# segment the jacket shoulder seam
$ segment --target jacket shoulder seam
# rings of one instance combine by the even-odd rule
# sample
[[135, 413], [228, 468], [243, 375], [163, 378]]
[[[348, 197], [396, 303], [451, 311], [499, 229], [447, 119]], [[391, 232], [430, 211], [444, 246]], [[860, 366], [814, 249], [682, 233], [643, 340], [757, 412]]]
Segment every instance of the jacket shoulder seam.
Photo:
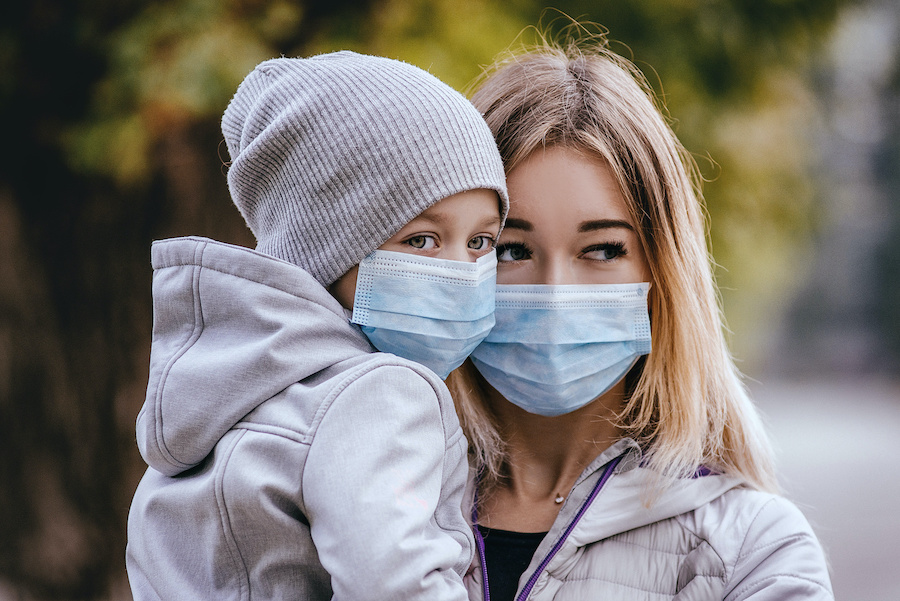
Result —
[[790, 573], [778, 573], [776, 574], [771, 574], [760, 580], [749, 583], [737, 590], [731, 593], [727, 598], [738, 598], [744, 593], [749, 590], [760, 587], [768, 583], [783, 579], [788, 578], [807, 583], [815, 586], [831, 596], [831, 592], [822, 582], [796, 574]]
[[748, 538], [755, 525], [760, 518], [764, 510], [771, 504], [777, 500], [774, 496], [767, 500], [758, 508], [744, 533], [738, 552], [737, 559], [747, 556], [751, 551], [744, 552], [748, 542]]
[[758, 546], [754, 546], [745, 553], [741, 553], [738, 557], [740, 559], [748, 556], [755, 552], [763, 550], [768, 548], [781, 546], [783, 544], [790, 541], [797, 541], [809, 538], [811, 537], [805, 533], [794, 533], [779, 538], [764, 544]]

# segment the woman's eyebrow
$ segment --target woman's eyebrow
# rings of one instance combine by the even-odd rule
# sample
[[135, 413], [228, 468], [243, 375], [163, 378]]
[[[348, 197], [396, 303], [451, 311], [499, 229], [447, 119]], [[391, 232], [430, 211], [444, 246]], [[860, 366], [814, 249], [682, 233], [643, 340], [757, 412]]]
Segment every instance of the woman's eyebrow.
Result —
[[634, 229], [631, 224], [624, 220], [612, 219], [601, 219], [597, 220], [585, 221], [580, 224], [577, 231], [581, 233], [613, 228], [622, 228], [634, 231]]
[[508, 218], [505, 223], [504, 229], [513, 229], [525, 231], [529, 232], [534, 230], [533, 225], [529, 221], [521, 219], [512, 218]]

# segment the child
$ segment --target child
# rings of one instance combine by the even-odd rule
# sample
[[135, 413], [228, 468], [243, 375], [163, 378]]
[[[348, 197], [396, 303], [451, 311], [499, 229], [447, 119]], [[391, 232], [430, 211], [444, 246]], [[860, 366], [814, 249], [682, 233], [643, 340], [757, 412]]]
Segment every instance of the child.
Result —
[[342, 52], [303, 59], [276, 59], [262, 63], [244, 80], [224, 114], [222, 127], [232, 160], [227, 177], [231, 196], [259, 241], [255, 251], [196, 237], [155, 242], [152, 249], [154, 320], [149, 390], [137, 423], [139, 449], [150, 466], [138, 488], [129, 514], [127, 568], [134, 599], [466, 599], [462, 580], [475, 548], [461, 507], [466, 474], [466, 443], [442, 377], [462, 362], [493, 325], [494, 243], [508, 206], [502, 162], [490, 132], [477, 110], [462, 96], [421, 69], [394, 60]]

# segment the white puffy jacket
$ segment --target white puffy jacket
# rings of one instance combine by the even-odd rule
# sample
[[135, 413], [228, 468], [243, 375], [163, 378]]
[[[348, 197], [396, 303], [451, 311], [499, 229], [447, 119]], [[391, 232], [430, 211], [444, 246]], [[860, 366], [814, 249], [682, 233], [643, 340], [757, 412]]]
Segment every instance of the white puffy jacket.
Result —
[[[735, 479], [713, 474], [677, 481], [648, 506], [646, 485], [653, 474], [641, 465], [640, 451], [634, 442], [626, 438], [600, 455], [581, 475], [521, 579], [515, 601], [663, 600], [696, 601], [751, 599], [755, 601], [832, 600], [833, 596], [824, 554], [805, 517], [791, 502], [779, 496], [749, 489]], [[470, 600], [485, 600], [481, 552], [466, 578]]]

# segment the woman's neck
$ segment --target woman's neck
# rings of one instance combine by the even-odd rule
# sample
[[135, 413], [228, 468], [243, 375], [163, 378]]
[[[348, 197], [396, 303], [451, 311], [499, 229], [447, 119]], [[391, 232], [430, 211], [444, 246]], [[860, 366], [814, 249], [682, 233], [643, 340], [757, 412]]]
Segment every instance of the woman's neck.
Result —
[[512, 404], [493, 390], [489, 392], [489, 401], [503, 432], [510, 460], [505, 477], [485, 496], [482, 506], [480, 522], [489, 527], [522, 532], [541, 532], [549, 529], [569, 492], [584, 469], [604, 450], [621, 438], [622, 432], [616, 425], [616, 416], [624, 403], [624, 382], [588, 405], [569, 414], [550, 418], [529, 413]]

